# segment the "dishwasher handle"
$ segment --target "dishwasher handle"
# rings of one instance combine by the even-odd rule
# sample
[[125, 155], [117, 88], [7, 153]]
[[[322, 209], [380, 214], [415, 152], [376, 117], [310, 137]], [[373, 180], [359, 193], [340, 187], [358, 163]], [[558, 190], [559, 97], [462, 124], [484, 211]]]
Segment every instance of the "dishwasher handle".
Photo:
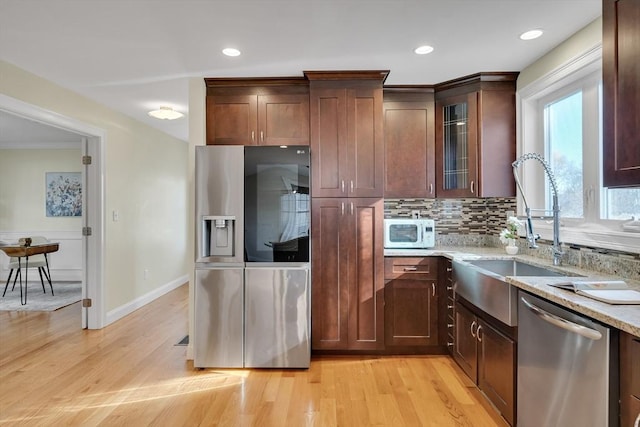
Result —
[[549, 323], [592, 340], [598, 340], [602, 338], [602, 334], [598, 331], [575, 323], [550, 313], [540, 308], [529, 302], [522, 296], [521, 300], [528, 309], [532, 311], [535, 315]]

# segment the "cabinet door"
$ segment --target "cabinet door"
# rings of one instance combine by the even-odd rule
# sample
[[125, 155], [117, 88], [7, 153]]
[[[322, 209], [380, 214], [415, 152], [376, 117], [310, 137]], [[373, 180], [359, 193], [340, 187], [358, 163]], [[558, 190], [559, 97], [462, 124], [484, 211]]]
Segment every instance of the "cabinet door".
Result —
[[384, 345], [384, 285], [383, 226], [384, 208], [382, 199], [358, 198], [343, 199], [346, 203], [345, 213], [349, 221], [350, 236], [349, 267], [350, 275], [349, 288], [349, 349], [356, 350], [369, 350], [382, 349]]
[[603, 186], [623, 186], [640, 185], [640, 146], [638, 138], [640, 134], [640, 51], [638, 47], [640, 40], [640, 3], [636, 0], [604, 0], [603, 5]]
[[347, 186], [348, 197], [382, 197], [384, 181], [384, 148], [382, 114], [382, 87], [378, 88], [367, 88], [347, 89], [347, 142], [348, 146], [347, 155], [348, 160], [347, 169], [339, 171]]
[[257, 99], [256, 95], [244, 95], [222, 96], [207, 96], [207, 145], [255, 145], [257, 136], [256, 134], [257, 118]]
[[478, 322], [475, 316], [460, 303], [456, 303], [455, 308], [455, 327], [454, 358], [459, 365], [463, 370], [471, 379], [474, 383], [477, 382], [477, 342], [476, 335], [478, 326]]
[[335, 350], [348, 348], [348, 330], [349, 290], [350, 270], [348, 266], [349, 262], [349, 249], [353, 239], [350, 234], [351, 228], [345, 218], [345, 199], [331, 199], [313, 198], [311, 203], [312, 211], [312, 299], [312, 350]]
[[514, 341], [505, 336], [483, 320], [478, 320], [477, 338], [479, 347], [478, 362], [478, 386], [492, 402], [510, 424], [514, 426], [515, 384], [515, 345]]
[[385, 310], [385, 346], [429, 346], [438, 344], [436, 280], [397, 279], [388, 282], [385, 286], [384, 304]]
[[407, 102], [385, 102], [383, 106], [384, 134], [385, 155], [384, 196], [398, 198], [422, 198], [435, 197], [435, 170], [434, 117], [433, 102]]
[[313, 184], [311, 189], [313, 197], [340, 197], [347, 196], [345, 178], [340, 174], [347, 169], [348, 156], [347, 149], [346, 90], [342, 88], [316, 88], [312, 87], [310, 91], [310, 125], [312, 173]]
[[260, 145], [309, 145], [309, 95], [260, 95], [258, 98], [258, 140]]
[[470, 94], [452, 97], [436, 102], [436, 169], [437, 197], [476, 197], [477, 191], [477, 91]]

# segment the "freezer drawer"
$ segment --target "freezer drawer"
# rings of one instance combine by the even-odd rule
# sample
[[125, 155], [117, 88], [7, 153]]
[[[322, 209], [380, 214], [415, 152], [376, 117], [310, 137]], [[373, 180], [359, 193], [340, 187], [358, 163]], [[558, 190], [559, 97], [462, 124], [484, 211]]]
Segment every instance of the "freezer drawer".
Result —
[[308, 268], [251, 267], [247, 266], [245, 273], [245, 367], [274, 368], [308, 368], [310, 361], [310, 285]]
[[237, 268], [227, 268], [195, 269], [195, 278], [194, 367], [243, 368], [243, 267]]

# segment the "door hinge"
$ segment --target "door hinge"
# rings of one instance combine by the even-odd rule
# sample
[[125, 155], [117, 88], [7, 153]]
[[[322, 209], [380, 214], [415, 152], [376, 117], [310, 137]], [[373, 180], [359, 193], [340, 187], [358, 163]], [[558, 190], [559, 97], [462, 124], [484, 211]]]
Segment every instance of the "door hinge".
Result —
[[82, 235], [85, 236], [91, 236], [92, 234], [92, 228], [90, 227], [83, 227], [82, 230]]
[[84, 308], [88, 308], [92, 306], [92, 299], [88, 298], [84, 298], [86, 299], [82, 299], [82, 307]]
[[82, 156], [82, 164], [85, 165], [91, 165], [92, 163], [92, 157], [88, 155], [84, 155], [86, 156]]

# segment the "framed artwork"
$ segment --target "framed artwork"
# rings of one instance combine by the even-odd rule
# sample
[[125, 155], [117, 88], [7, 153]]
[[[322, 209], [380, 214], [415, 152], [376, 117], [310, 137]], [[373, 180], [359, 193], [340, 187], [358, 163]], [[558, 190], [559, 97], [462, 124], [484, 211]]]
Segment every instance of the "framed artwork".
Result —
[[82, 216], [82, 177], [81, 172], [46, 172], [46, 217], [78, 217]]

